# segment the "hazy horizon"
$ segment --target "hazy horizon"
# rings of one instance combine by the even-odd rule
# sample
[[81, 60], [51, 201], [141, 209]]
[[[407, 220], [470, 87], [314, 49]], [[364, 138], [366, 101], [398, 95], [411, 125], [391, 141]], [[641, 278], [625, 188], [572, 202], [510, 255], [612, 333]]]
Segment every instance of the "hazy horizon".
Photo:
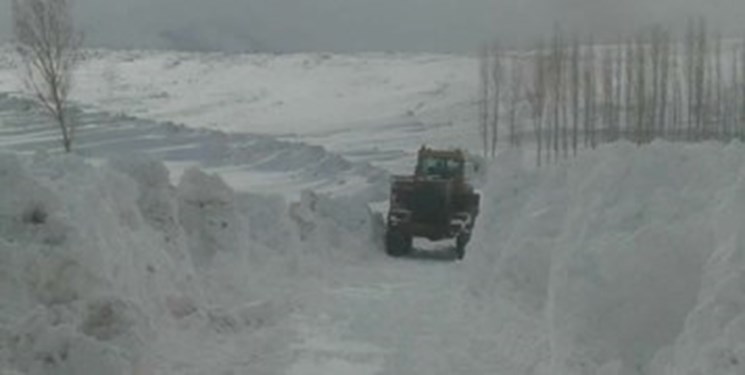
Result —
[[[740, 26], [740, 20], [745, 14], [745, 3], [740, 0], [713, 0], [709, 1], [681, 0], [464, 0], [457, 2], [446, 0], [317, 0], [312, 2], [297, 0], [214, 0], [207, 2], [199, 0], [132, 0], [125, 2], [109, 0], [75, 0], [77, 22], [84, 32], [88, 46], [118, 48], [159, 48], [212, 51], [298, 52], [314, 51], [341, 52], [380, 51], [462, 53], [472, 52], [483, 42], [498, 37], [506, 44], [517, 45], [523, 44], [549, 32], [555, 23], [561, 24], [565, 30], [595, 34], [599, 39], [655, 23], [678, 25], [691, 15], [705, 15], [710, 22], [730, 34], [745, 34], [745, 26]], [[0, 7], [0, 40], [12, 41], [10, 3], [6, 0]]]

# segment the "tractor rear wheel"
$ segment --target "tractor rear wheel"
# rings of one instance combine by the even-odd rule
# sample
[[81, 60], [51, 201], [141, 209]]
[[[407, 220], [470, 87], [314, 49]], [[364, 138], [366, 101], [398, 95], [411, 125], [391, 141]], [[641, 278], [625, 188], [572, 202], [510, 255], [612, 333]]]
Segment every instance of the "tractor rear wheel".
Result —
[[470, 240], [470, 235], [465, 233], [462, 233], [456, 237], [455, 256], [456, 254], [457, 259], [461, 260], [464, 258], [465, 254], [465, 250], [467, 245]]
[[386, 234], [386, 250], [387, 254], [391, 256], [398, 257], [406, 255], [411, 252], [412, 244], [412, 236], [400, 230], [394, 229], [389, 228]]

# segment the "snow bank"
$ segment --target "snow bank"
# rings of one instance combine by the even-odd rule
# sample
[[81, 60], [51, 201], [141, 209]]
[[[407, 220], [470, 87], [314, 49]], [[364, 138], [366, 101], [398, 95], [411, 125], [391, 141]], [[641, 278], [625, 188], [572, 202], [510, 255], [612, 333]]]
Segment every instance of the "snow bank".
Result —
[[736, 143], [723, 148], [720, 144], [688, 145], [657, 143], [641, 148], [624, 143], [607, 146], [565, 163], [539, 170], [527, 166], [520, 153], [506, 153], [496, 160], [484, 198], [484, 212], [469, 261], [472, 276], [469, 287], [484, 300], [497, 295], [508, 298], [546, 328], [545, 337], [550, 343], [550, 355], [540, 365], [552, 374], [741, 374], [745, 365], [745, 246], [741, 232], [745, 209], [745, 147]]
[[[168, 170], [159, 162], [133, 157], [116, 159], [101, 167], [93, 167], [74, 157], [51, 157], [40, 153], [30, 159], [0, 154], [0, 301], [0, 368], [28, 375], [57, 374], [208, 373], [214, 371], [205, 365], [211, 361], [187, 357], [174, 366], [173, 340], [188, 333], [195, 336], [182, 345], [202, 345], [183, 350], [192, 353], [225, 346], [224, 352], [239, 350], [222, 336], [267, 329], [287, 317], [301, 300], [302, 276], [309, 274], [301, 260], [310, 254], [320, 262], [354, 261], [376, 253], [372, 237], [381, 223], [362, 203], [339, 202], [307, 192], [302, 201], [290, 207], [281, 198], [235, 193], [219, 178], [194, 169], [186, 171], [177, 187], [170, 184]], [[267, 335], [263, 340], [252, 340], [252, 346], [240, 348], [243, 356], [258, 355], [277, 343], [277, 335]]]
[[[360, 201], [353, 196], [333, 199], [325, 195], [319, 195], [306, 190], [302, 195], [300, 201], [293, 204], [290, 208], [290, 217], [298, 226], [301, 241], [311, 244], [302, 248], [314, 249], [307, 260], [312, 261], [316, 259], [323, 261], [329, 258], [340, 257], [344, 259], [357, 258], [361, 255], [366, 259], [375, 253], [371, 252], [360, 254], [349, 249], [363, 249], [372, 247], [382, 247], [381, 239], [384, 231], [384, 223], [382, 215], [373, 213], [364, 201]], [[322, 253], [315, 250], [319, 249]]]
[[[164, 162], [177, 178], [188, 167], [197, 166], [219, 174], [234, 190], [279, 194], [291, 199], [297, 198], [302, 190], [309, 188], [335, 194], [359, 195], [364, 201], [381, 200], [387, 197], [388, 172], [365, 161], [352, 161], [331, 152], [323, 147], [254, 134], [231, 134], [213, 130], [191, 129], [169, 122], [161, 123], [124, 115], [85, 110], [76, 113], [76, 153], [90, 159], [102, 160], [114, 158], [127, 160], [133, 155], [146, 155]], [[32, 153], [38, 150], [55, 150], [62, 146], [53, 136], [54, 125], [46, 114], [28, 110], [35, 108], [32, 101], [0, 93], [0, 117], [2, 121], [0, 145], [15, 153]]]
[[164, 252], [136, 209], [137, 191], [135, 184], [118, 174], [94, 170], [72, 159], [35, 161], [25, 166], [14, 157], [2, 156], [0, 163], [3, 189], [0, 195], [0, 216], [1, 220], [0, 253], [3, 278], [1, 320], [6, 336], [2, 338], [5, 359], [13, 366], [27, 374], [70, 374], [127, 373], [144, 353], [140, 349], [155, 333], [153, 327], [160, 324], [167, 296], [187, 292], [184, 268]]

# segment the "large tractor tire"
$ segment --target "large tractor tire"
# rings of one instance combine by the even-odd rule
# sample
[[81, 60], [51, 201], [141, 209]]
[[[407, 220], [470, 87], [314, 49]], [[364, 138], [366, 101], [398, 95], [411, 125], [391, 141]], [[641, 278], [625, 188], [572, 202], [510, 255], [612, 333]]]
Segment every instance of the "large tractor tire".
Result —
[[457, 259], [462, 260], [465, 255], [466, 246], [470, 240], [470, 234], [462, 233], [456, 237], [455, 255]]
[[412, 246], [412, 236], [400, 230], [394, 229], [389, 229], [386, 233], [386, 242], [385, 240], [386, 250], [387, 254], [394, 257], [398, 257], [402, 256], [407, 255], [411, 252]]

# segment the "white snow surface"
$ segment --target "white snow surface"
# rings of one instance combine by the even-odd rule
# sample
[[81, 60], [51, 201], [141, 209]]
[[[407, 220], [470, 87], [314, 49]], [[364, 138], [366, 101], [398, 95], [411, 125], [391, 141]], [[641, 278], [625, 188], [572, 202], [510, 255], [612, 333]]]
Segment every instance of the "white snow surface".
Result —
[[[418, 249], [411, 259], [387, 259], [379, 248], [382, 220], [368, 209], [369, 200], [378, 199], [386, 177], [380, 168], [396, 173], [409, 171], [412, 153], [424, 142], [440, 146], [475, 146], [475, 59], [448, 56], [368, 55], [312, 55], [262, 56], [124, 51], [91, 51], [81, 70], [75, 99], [83, 108], [79, 152], [90, 160], [54, 154], [56, 133], [23, 100], [0, 95], [0, 147], [18, 155], [0, 154], [0, 374], [384, 374], [689, 375], [745, 373], [745, 160], [745, 147], [737, 143], [684, 145], [660, 142], [640, 148], [626, 143], [607, 145], [558, 165], [535, 169], [529, 153], [503, 152], [492, 164], [475, 235], [464, 262], [455, 262], [446, 248]], [[12, 57], [0, 53], [0, 91], [19, 91]], [[289, 190], [299, 193], [290, 205], [279, 195], [261, 195], [247, 191], [284, 194]]]
[[547, 353], [539, 367], [547, 374], [745, 374], [745, 244], [743, 230], [745, 195], [745, 147], [737, 142], [726, 146], [716, 143], [692, 145], [657, 143], [644, 147], [623, 143], [605, 146], [557, 166], [538, 170], [526, 167], [521, 153], [505, 153], [496, 161], [486, 192], [485, 209], [469, 261], [470, 289], [482, 299], [505, 296], [543, 327], [547, 347], [536, 347], [537, 353]]
[[173, 186], [162, 163], [146, 159], [115, 159], [96, 168], [75, 157], [1, 155], [0, 234], [0, 361], [8, 370], [23, 374], [195, 374], [218, 373], [320, 374], [453, 374], [513, 373], [528, 374], [742, 374], [745, 359], [745, 242], [741, 233], [745, 200], [745, 148], [741, 145], [656, 143], [643, 148], [624, 143], [606, 146], [566, 163], [539, 170], [529, 167], [520, 153], [505, 152], [496, 160], [484, 193], [484, 210], [466, 261], [451, 263], [446, 256], [424, 249], [411, 260], [387, 260], [376, 245], [382, 222], [362, 205], [305, 192], [298, 203], [288, 206], [281, 199], [234, 192], [219, 177], [189, 168]]
[[[318, 192], [358, 196], [361, 200], [384, 199], [388, 188], [387, 172], [364, 161], [351, 161], [320, 146], [293, 141], [283, 141], [267, 135], [247, 134], [188, 128], [168, 122], [162, 123], [124, 115], [91, 110], [76, 110], [76, 154], [98, 163], [113, 157], [120, 159], [142, 154], [163, 161], [171, 172], [172, 180], [176, 181], [189, 167], [198, 167], [210, 173], [216, 173], [236, 190], [282, 195], [293, 200], [298, 199], [303, 190], [311, 189]], [[30, 155], [37, 151], [60, 152], [61, 145], [56, 136], [55, 126], [46, 114], [39, 111], [30, 100], [7, 94], [0, 93], [0, 145], [10, 151]]]
[[379, 233], [381, 222], [361, 203], [345, 202], [343, 207], [325, 197], [308, 192], [290, 208], [282, 199], [234, 192], [219, 177], [189, 168], [176, 186], [170, 185], [168, 171], [161, 162], [134, 158], [115, 160], [96, 168], [77, 158], [42, 155], [21, 158], [4, 153], [0, 158], [0, 301], [0, 367], [27, 375], [48, 374], [181, 374], [236, 373], [279, 373], [291, 356], [288, 343], [294, 334], [287, 321], [302, 302], [319, 264], [341, 262], [352, 264], [378, 255], [369, 236]]
[[[144, 119], [181, 124], [191, 127], [233, 133], [268, 134], [323, 147], [350, 159], [370, 161], [402, 174], [412, 168], [411, 155], [424, 143], [444, 147], [477, 148], [476, 126], [477, 58], [451, 55], [397, 54], [364, 54], [352, 55], [318, 54], [261, 55], [183, 53], [163, 51], [124, 51], [90, 50], [76, 75], [73, 99], [79, 103], [112, 113], [120, 113]], [[23, 86], [18, 79], [18, 69], [11, 47], [0, 48], [0, 92], [20, 92]]]

